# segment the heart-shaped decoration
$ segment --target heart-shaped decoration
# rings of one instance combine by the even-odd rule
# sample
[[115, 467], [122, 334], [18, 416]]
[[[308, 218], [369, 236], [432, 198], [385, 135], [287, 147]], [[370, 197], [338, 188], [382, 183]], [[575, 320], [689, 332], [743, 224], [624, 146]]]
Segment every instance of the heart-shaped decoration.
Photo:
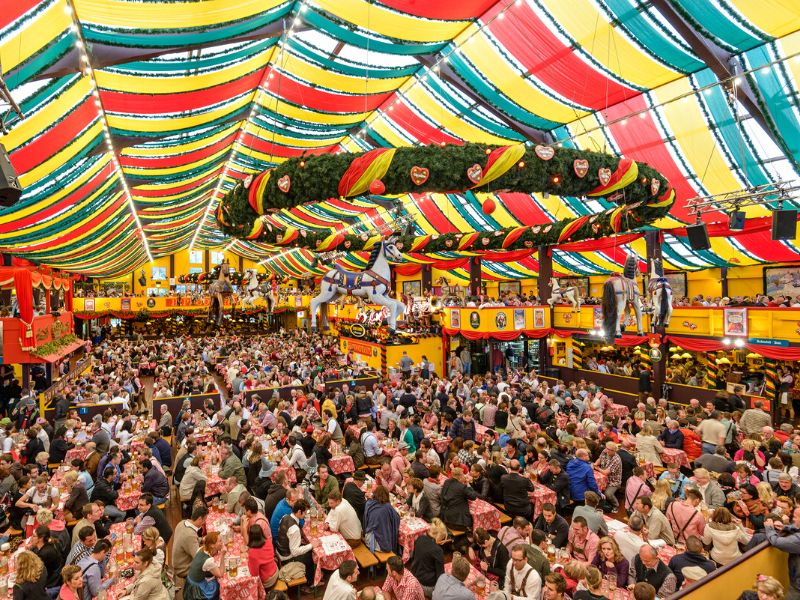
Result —
[[539, 225], [532, 227], [532, 233], [537, 234], [541, 231], [541, 226]]
[[291, 183], [290, 178], [287, 174], [278, 179], [277, 184], [277, 188], [284, 193], [288, 193], [290, 189]]
[[495, 231], [494, 234], [495, 237], [497, 237], [505, 235], [504, 232], [500, 231]]
[[555, 153], [555, 149], [550, 146], [540, 145], [536, 145], [534, 149], [535, 153], [541, 160], [548, 161], [552, 159]]
[[599, 233], [601, 227], [600, 223], [596, 222], [591, 225], [591, 227], [592, 231], [596, 234]]
[[352, 244], [350, 240], [345, 240], [343, 244], [343, 245], [345, 249], [349, 249], [350, 248]]
[[481, 240], [482, 246], [488, 246], [490, 242], [490, 238], [486, 237], [481, 238]]
[[525, 240], [523, 244], [525, 247], [526, 248], [532, 248], [533, 246], [533, 241], [531, 240]]
[[398, 241], [394, 244], [396, 248], [396, 249], [401, 250], [403, 249], [404, 245], [402, 241]]
[[607, 185], [611, 178], [612, 173], [609, 168], [599, 168], [598, 171], [598, 177], [600, 182], [603, 186]]
[[543, 233], [549, 233], [552, 228], [552, 224], [549, 224], [551, 225], [547, 225], [543, 230]]
[[368, 241], [369, 237], [370, 236], [366, 233], [362, 233], [360, 237], [361, 240], [365, 242]]
[[624, 194], [621, 190], [617, 192], [608, 197], [608, 200], [612, 202], [616, 202], [621, 199], [624, 198]]
[[300, 230], [300, 235], [304, 238], [305, 238], [307, 234], [306, 230]]
[[477, 163], [467, 169], [467, 174], [468, 178], [472, 183], [477, 184], [481, 181], [482, 177], [482, 166]]
[[413, 166], [410, 170], [410, 177], [413, 183], [418, 186], [424, 184], [428, 180], [430, 173], [429, 169], [427, 168], [417, 166]]
[[573, 163], [573, 168], [576, 175], [580, 178], [585, 177], [588, 172], [589, 168], [589, 164], [588, 160], [584, 159], [575, 159]]
[[597, 220], [598, 216], [599, 215], [594, 214], [590, 217], [589, 221], [590, 223], [594, 223]]
[[660, 180], [656, 178], [652, 178], [650, 183], [651, 195], [656, 196], [660, 188]]
[[444, 243], [447, 248], [451, 248], [454, 242], [452, 239], [448, 238], [446, 238]]
[[245, 189], [249, 188], [253, 180], [253, 175], [251, 174], [246, 177], [244, 181], [244, 185]]
[[433, 240], [437, 240], [440, 237], [439, 234], [435, 233], [431, 235], [431, 239]]

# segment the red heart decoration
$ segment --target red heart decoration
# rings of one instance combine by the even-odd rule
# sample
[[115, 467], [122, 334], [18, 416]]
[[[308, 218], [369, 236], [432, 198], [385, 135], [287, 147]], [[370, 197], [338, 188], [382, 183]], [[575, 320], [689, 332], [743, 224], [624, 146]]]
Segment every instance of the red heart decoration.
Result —
[[291, 183], [289, 175], [285, 175], [278, 179], [277, 184], [277, 188], [284, 193], [288, 193], [290, 189]]
[[467, 175], [469, 179], [472, 183], [477, 184], [481, 181], [482, 177], [482, 168], [480, 164], [475, 164], [467, 169]]
[[413, 166], [410, 171], [410, 176], [413, 183], [418, 186], [424, 184], [428, 179], [430, 174], [429, 169], [417, 166]]
[[496, 210], [496, 205], [492, 198], [487, 198], [482, 205], [482, 210], [486, 215], [490, 215]]
[[385, 193], [385, 186], [383, 182], [379, 179], [374, 179], [370, 184], [369, 189], [372, 194], [379, 195]]
[[611, 178], [612, 173], [609, 168], [600, 168], [598, 171], [598, 177], [602, 185], [605, 186], [607, 185]]
[[585, 177], [589, 169], [589, 165], [588, 160], [584, 159], [575, 159], [573, 163], [573, 168], [576, 175], [580, 178]]

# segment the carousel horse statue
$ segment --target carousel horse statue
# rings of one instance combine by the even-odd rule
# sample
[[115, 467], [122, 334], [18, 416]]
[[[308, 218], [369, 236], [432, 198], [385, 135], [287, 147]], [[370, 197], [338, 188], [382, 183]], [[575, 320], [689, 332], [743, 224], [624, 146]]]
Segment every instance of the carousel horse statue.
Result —
[[568, 286], [561, 289], [558, 278], [554, 277], [549, 280], [549, 285], [552, 289], [551, 296], [547, 302], [552, 309], [555, 302], [569, 302], [572, 306], [572, 312], [581, 312], [581, 299], [580, 292], [577, 286]]
[[242, 288], [241, 308], [244, 310], [246, 306], [253, 307], [257, 299], [262, 298], [266, 301], [268, 314], [271, 314], [277, 303], [276, 293], [277, 285], [277, 281], [274, 274], [269, 281], [259, 282], [257, 273], [255, 269], [247, 269], [243, 275]]
[[606, 339], [613, 339], [621, 336], [620, 320], [623, 316], [627, 316], [627, 308], [632, 306], [635, 316], [638, 335], [643, 335], [642, 324], [642, 306], [637, 279], [639, 274], [638, 261], [635, 256], [629, 255], [625, 263], [623, 274], [614, 274], [604, 283], [602, 302], [603, 326]]
[[441, 301], [445, 304], [454, 304], [460, 301], [459, 293], [460, 291], [460, 286], [454, 285], [450, 285], [444, 276], [441, 276], [436, 280], [435, 285], [439, 286], [441, 291]]
[[663, 263], [661, 258], [655, 258], [651, 260], [651, 268], [648, 286], [648, 292], [650, 296], [653, 310], [652, 324], [653, 332], [657, 328], [668, 327], [672, 313], [672, 293], [671, 286], [668, 279], [664, 276]]
[[217, 279], [213, 281], [208, 288], [208, 292], [210, 299], [208, 323], [216, 323], [217, 326], [221, 326], [224, 313], [224, 300], [225, 296], [231, 296], [233, 292], [229, 277], [230, 268], [227, 259], [218, 266], [218, 272]]
[[321, 316], [323, 328], [327, 328], [327, 304], [344, 295], [365, 298], [367, 302], [389, 308], [388, 326], [391, 334], [395, 332], [397, 316], [404, 314], [404, 306], [401, 302], [390, 297], [391, 281], [390, 265], [386, 257], [397, 262], [402, 260], [402, 255], [394, 243], [394, 237], [389, 237], [374, 246], [364, 272], [354, 272], [346, 270], [336, 265], [324, 275], [321, 284], [321, 292], [310, 301], [311, 322], [312, 330], [317, 331], [317, 311], [321, 304], [323, 309]]

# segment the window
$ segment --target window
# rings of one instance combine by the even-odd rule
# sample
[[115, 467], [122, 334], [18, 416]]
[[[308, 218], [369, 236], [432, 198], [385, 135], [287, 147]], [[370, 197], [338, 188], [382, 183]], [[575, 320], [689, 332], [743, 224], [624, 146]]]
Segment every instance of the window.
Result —
[[151, 277], [153, 281], [162, 281], [166, 280], [167, 276], [167, 271], [166, 267], [152, 267], [152, 277]]
[[194, 250], [190, 252], [189, 260], [190, 264], [202, 264], [203, 260], [203, 252], [201, 251]]
[[212, 251], [210, 254], [211, 264], [215, 266], [223, 262], [224, 258], [224, 252]]
[[200, 267], [190, 267], [189, 272], [191, 274], [199, 274], [203, 272], [203, 269]]

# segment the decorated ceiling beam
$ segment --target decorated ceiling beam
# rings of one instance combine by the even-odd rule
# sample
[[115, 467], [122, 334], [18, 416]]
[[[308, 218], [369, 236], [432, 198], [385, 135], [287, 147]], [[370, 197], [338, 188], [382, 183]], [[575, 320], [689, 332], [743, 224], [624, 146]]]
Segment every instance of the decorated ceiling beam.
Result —
[[[675, 192], [663, 175], [645, 164], [607, 154], [541, 145], [529, 149], [523, 144], [496, 146], [467, 144], [400, 148], [382, 148], [359, 154], [331, 154], [290, 159], [276, 168], [264, 171], [224, 196], [217, 210], [217, 217], [226, 235], [282, 246], [298, 246], [318, 251], [370, 249], [381, 236], [277, 228], [262, 216], [279, 209], [336, 197], [350, 198], [369, 193], [392, 195], [412, 193], [475, 191], [480, 192], [500, 192], [549, 193], [562, 196], [604, 198], [619, 205], [600, 213], [561, 220], [550, 224], [503, 229], [499, 231], [418, 236], [405, 234], [398, 241], [398, 249], [415, 252], [511, 250], [605, 237], [645, 226], [667, 214], [675, 199]], [[494, 200], [487, 198], [482, 209], [489, 215], [494, 209]]]

